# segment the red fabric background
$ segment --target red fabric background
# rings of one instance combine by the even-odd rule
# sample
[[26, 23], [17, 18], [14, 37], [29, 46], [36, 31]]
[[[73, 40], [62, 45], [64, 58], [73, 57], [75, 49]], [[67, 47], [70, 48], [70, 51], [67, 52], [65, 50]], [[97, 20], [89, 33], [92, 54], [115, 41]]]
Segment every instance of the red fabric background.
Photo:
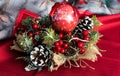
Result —
[[102, 16], [98, 17], [99, 19], [104, 25], [99, 28], [99, 31], [104, 35], [98, 44], [98, 46], [102, 49], [107, 50], [107, 52], [103, 52], [103, 57], [99, 57], [98, 55], [98, 61], [94, 63], [92, 62], [88, 62], [89, 64], [95, 68], [96, 68], [96, 70], [92, 70], [88, 68], [83, 69], [81, 68], [70, 68], [72, 69], [62, 67], [57, 70], [59, 71], [48, 72], [47, 69], [43, 70], [44, 71], [38, 72], [34, 71], [28, 72], [25, 71], [24, 68], [26, 64], [26, 63], [20, 60], [17, 60], [15, 59], [18, 54], [13, 52], [9, 50], [9, 47], [12, 43], [12, 38], [8, 40], [0, 41], [0, 76], [120, 76], [120, 14], [116, 15]]

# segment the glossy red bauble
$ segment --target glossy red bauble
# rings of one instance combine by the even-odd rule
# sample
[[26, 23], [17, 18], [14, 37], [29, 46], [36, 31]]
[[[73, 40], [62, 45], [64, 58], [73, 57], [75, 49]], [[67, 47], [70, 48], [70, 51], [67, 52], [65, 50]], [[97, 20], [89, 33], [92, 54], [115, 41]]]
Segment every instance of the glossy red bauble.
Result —
[[74, 30], [77, 24], [78, 24], [79, 18], [77, 9], [69, 4], [65, 2], [59, 2], [55, 3], [55, 4], [52, 8], [51, 12], [50, 13], [50, 17], [53, 24], [53, 27], [56, 31], [61, 32], [68, 33]]

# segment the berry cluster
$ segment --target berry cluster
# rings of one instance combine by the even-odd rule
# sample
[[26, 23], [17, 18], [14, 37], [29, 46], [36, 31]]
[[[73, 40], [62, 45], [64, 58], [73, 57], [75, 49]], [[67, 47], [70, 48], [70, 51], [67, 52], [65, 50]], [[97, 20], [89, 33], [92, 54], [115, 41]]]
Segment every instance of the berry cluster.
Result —
[[62, 40], [62, 39], [64, 36], [64, 35], [60, 33], [59, 35], [60, 39], [60, 40], [55, 42], [54, 45], [55, 47], [53, 49], [54, 52], [59, 52], [63, 54], [65, 53], [65, 49], [69, 48], [68, 47], [68, 43]]
[[[77, 44], [77, 46], [80, 50], [80, 54], [83, 54], [85, 51], [84, 44], [85, 43], [81, 41], [80, 42], [79, 37], [73, 37], [78, 39], [75, 39], [75, 41]], [[89, 30], [85, 30], [81, 33], [83, 33], [83, 39], [88, 41], [89, 40], [88, 31]]]
[[39, 40], [36, 40], [35, 36], [39, 36], [40, 34], [40, 29], [39, 22], [37, 20], [33, 20], [35, 21], [32, 21], [32, 23], [28, 25], [22, 24], [22, 25], [17, 27], [16, 29], [17, 33], [19, 33], [26, 32], [27, 34], [27, 36], [31, 37], [33, 41], [33, 44], [36, 45], [37, 45], [38, 41]]
[[28, 36], [33, 37], [35, 35], [39, 35], [40, 33], [40, 31], [38, 31], [39, 27], [38, 24], [34, 24], [33, 23], [32, 28], [34, 31], [35, 32], [32, 31], [28, 32]]
[[55, 52], [59, 52], [63, 54], [65, 53], [65, 49], [68, 48], [68, 43], [66, 42], [64, 42], [61, 40], [57, 41], [54, 43], [55, 48], [54, 46], [53, 50]]

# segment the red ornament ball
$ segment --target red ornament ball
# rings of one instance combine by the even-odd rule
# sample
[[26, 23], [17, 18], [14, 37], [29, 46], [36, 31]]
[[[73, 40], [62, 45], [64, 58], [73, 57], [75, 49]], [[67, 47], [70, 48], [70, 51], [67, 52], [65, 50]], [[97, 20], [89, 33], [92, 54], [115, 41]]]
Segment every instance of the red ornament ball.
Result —
[[75, 28], [78, 23], [79, 20], [78, 11], [76, 8], [65, 2], [56, 2], [54, 6], [53, 5], [52, 9], [50, 13], [50, 17], [53, 24], [53, 27], [56, 31], [66, 33], [72, 32]]

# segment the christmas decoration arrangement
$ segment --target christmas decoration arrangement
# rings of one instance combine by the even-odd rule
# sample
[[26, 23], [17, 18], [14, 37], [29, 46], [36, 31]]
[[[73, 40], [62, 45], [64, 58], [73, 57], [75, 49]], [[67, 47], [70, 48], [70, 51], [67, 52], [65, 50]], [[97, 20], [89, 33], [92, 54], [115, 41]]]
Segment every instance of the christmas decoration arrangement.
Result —
[[[50, 70], [49, 71], [57, 70], [59, 67], [63, 65], [65, 67], [71, 68], [72, 67], [83, 67], [81, 68], [89, 67], [93, 69], [95, 69], [89, 65], [85, 62], [85, 60], [89, 60], [95, 62], [97, 59], [97, 55], [98, 55], [102, 56], [100, 52], [100, 50], [96, 45], [100, 38], [101, 38], [101, 34], [97, 31], [97, 29], [101, 24], [101, 23], [97, 18], [96, 16], [88, 17], [90, 16], [80, 17], [79, 17], [77, 9], [69, 4], [65, 2], [57, 2], [52, 8], [50, 13], [49, 16], [40, 17], [37, 19], [30, 17], [28, 17], [24, 19], [21, 21], [21, 25], [16, 28], [15, 40], [13, 42], [13, 46], [11, 46], [11, 49], [20, 52], [21, 52], [24, 54], [17, 58], [18, 59], [22, 59], [27, 62], [27, 66], [25, 68], [26, 71], [36, 70], [40, 70], [39, 71], [46, 67]], [[82, 64], [83, 62], [84, 64], [84, 65]]]

